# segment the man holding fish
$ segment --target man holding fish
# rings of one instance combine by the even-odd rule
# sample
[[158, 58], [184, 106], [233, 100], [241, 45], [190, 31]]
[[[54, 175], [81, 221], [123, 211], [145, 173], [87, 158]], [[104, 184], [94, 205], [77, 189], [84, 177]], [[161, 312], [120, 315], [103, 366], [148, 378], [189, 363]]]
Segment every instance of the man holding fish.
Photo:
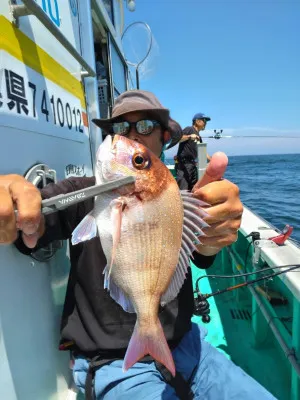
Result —
[[[159, 158], [163, 150], [178, 143], [182, 134], [180, 127], [152, 93], [140, 90], [124, 92], [116, 99], [110, 119], [93, 120], [107, 135], [98, 151], [94, 178], [71, 178], [47, 186], [40, 191], [19, 175], [0, 176], [0, 244], [15, 244], [24, 255], [57, 239], [71, 239], [71, 270], [62, 319], [60, 348], [73, 351], [74, 363], [73, 371], [75, 383], [85, 394], [87, 399], [158, 399], [194, 398], [199, 399], [275, 399], [266, 390], [205, 341], [205, 331], [201, 326], [191, 323], [194, 306], [191, 271], [189, 265], [189, 257], [194, 256], [194, 263], [201, 268], [209, 267], [220, 250], [236, 240], [243, 210], [237, 186], [222, 178], [227, 166], [227, 158], [222, 152], [213, 155], [205, 174], [196, 184], [191, 192], [180, 191], [172, 175]], [[126, 176], [134, 176], [135, 183], [102, 194], [47, 216], [41, 215], [41, 200], [115, 180]], [[13, 208], [18, 210], [17, 221]]]

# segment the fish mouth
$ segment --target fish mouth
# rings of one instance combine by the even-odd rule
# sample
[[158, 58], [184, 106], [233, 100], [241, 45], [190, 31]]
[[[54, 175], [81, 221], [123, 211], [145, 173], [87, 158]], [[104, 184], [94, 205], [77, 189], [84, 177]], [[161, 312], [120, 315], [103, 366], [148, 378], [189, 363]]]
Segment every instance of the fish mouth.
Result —
[[116, 147], [118, 142], [115, 136], [113, 139], [109, 134], [103, 142], [100, 147], [97, 153], [97, 168], [99, 183], [105, 183], [113, 181], [117, 179], [122, 178], [129, 176], [133, 176], [137, 179], [135, 183], [128, 184], [112, 191], [112, 192], [122, 196], [130, 197], [134, 197], [141, 201], [141, 191], [137, 189], [137, 185], [138, 175], [130, 168], [128, 166], [126, 162], [119, 162], [121, 161], [127, 161], [128, 155], [125, 151], [122, 151], [122, 147], [118, 149], [119, 160], [118, 161], [115, 159], [117, 151]]
[[[130, 175], [126, 174], [116, 173], [112, 172], [111, 164], [108, 162], [106, 163], [101, 163], [99, 166], [99, 163], [97, 167], [99, 179], [101, 183], [105, 183], [110, 182]], [[120, 187], [111, 191], [114, 193], [116, 193], [119, 195], [129, 197], [134, 197], [140, 198], [140, 193], [137, 189], [136, 186], [136, 182], [133, 182]], [[135, 176], [134, 174], [131, 175]]]
[[126, 166], [119, 162], [115, 160], [117, 150], [116, 149], [116, 143], [111, 136], [112, 135], [107, 135], [106, 137], [98, 149], [96, 158], [97, 160], [97, 169], [100, 181], [103, 183], [109, 182], [126, 176], [134, 175]]
[[105, 163], [98, 163], [97, 168], [99, 173], [99, 177], [101, 181], [101, 182], [106, 183], [115, 180], [119, 178], [119, 177], [115, 175], [117, 174], [111, 173], [110, 164], [109, 162]]
[[136, 184], [132, 183], [121, 187], [113, 191], [120, 195], [128, 197], [133, 197], [139, 194], [135, 191], [135, 185]]

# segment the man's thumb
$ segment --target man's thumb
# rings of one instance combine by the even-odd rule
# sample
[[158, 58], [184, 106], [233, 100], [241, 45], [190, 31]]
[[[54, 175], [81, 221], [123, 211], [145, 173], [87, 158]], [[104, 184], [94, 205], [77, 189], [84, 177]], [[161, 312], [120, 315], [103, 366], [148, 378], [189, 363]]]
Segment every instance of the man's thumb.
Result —
[[194, 192], [196, 190], [204, 186], [209, 183], [220, 180], [223, 176], [226, 170], [228, 163], [228, 159], [225, 153], [221, 152], [214, 153], [207, 167], [203, 176], [195, 185], [192, 191]]

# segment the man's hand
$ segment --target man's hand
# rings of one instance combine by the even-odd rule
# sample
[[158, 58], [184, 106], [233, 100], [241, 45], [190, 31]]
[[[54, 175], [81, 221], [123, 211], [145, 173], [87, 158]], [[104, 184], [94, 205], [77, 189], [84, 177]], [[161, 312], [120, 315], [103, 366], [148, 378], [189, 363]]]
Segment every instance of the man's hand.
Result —
[[200, 140], [198, 135], [196, 134], [192, 134], [188, 137], [192, 140], [195, 141], [199, 141]]
[[228, 158], [224, 153], [218, 152], [213, 155], [204, 175], [195, 185], [192, 191], [195, 197], [211, 205], [205, 211], [210, 215], [204, 219], [211, 227], [202, 229], [206, 236], [200, 236], [199, 239], [202, 244], [197, 246], [197, 251], [201, 254], [208, 256], [216, 254], [224, 247], [231, 244], [237, 240], [237, 232], [241, 223], [241, 218], [243, 211], [243, 207], [239, 197], [239, 190], [237, 186], [228, 180], [222, 179], [228, 164]]
[[[4, 175], [0, 177], [0, 244], [12, 244], [16, 239], [18, 230], [22, 231], [23, 240], [26, 246], [30, 248], [35, 247], [37, 241], [44, 231], [44, 219], [41, 213], [41, 196], [39, 191], [36, 187], [21, 176], [17, 175]], [[15, 209], [18, 209], [18, 216], [17, 221], [15, 215]]]

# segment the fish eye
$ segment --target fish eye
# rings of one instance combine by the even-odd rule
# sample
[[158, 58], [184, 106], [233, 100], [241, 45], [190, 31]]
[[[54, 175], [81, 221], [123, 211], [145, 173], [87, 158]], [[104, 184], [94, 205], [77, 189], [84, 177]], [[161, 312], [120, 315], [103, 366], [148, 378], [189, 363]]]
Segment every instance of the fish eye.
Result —
[[140, 165], [143, 164], [144, 160], [142, 156], [136, 156], [135, 160], [134, 160], [136, 164], [136, 165]]
[[141, 169], [140, 170], [148, 167], [149, 163], [148, 158], [144, 155], [140, 153], [138, 153], [134, 155], [132, 159], [133, 166], [137, 169]]

